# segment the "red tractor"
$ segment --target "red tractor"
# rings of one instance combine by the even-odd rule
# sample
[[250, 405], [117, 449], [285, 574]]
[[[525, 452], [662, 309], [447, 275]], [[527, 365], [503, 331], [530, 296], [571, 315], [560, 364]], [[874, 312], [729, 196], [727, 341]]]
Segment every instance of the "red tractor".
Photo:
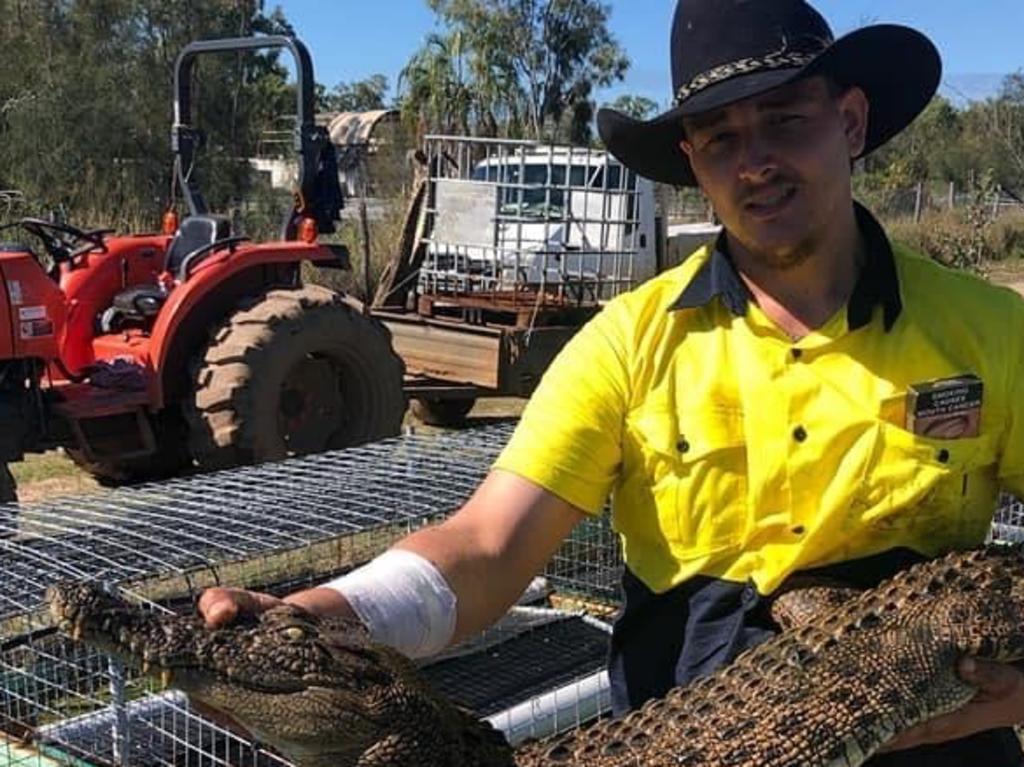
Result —
[[[48, 259], [17, 243], [0, 243], [0, 462], [0, 498], [13, 499], [15, 490], [6, 463], [21, 460], [24, 454], [62, 446], [75, 461], [101, 479], [115, 483], [174, 475], [193, 466], [209, 469], [270, 460], [351, 445], [398, 433], [405, 408], [402, 362], [392, 350], [387, 330], [344, 296], [301, 280], [301, 264], [348, 269], [347, 250], [318, 242], [318, 234], [332, 232], [342, 204], [335, 153], [325, 129], [313, 122], [314, 83], [309, 53], [300, 42], [287, 36], [202, 41], [188, 46], [177, 59], [175, 75], [175, 122], [172, 138], [176, 177], [188, 214], [165, 234], [123, 235], [27, 217], [13, 224], [37, 239]], [[193, 166], [200, 135], [191, 123], [191, 74], [198, 54], [286, 47], [296, 59], [298, 102], [295, 137], [300, 163], [295, 203], [284, 224], [280, 242], [256, 243], [231, 230], [229, 218], [210, 214], [197, 188]]]

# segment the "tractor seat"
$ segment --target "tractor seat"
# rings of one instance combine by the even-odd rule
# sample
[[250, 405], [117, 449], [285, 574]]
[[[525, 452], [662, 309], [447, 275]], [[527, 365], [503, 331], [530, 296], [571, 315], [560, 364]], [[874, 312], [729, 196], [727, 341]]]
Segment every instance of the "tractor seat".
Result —
[[[141, 284], [126, 288], [114, 296], [112, 304], [100, 317], [100, 328], [103, 333], [118, 332], [126, 327], [143, 325], [158, 314], [167, 297], [165, 290], [157, 284]], [[230, 237], [230, 221], [227, 217], [210, 215], [197, 215], [184, 219], [168, 246], [164, 269], [180, 280], [186, 275], [178, 274], [187, 257], [192, 253], [216, 242]]]
[[178, 274], [186, 257], [195, 251], [231, 236], [230, 220], [225, 216], [203, 215], [197, 215], [186, 218], [182, 221], [168, 248], [165, 265], [165, 269], [179, 279], [185, 277]]

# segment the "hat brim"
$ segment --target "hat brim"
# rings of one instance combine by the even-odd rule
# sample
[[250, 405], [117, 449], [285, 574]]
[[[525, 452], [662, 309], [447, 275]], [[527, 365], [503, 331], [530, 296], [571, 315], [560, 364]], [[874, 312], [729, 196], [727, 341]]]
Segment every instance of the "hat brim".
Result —
[[869, 114], [864, 154], [873, 151], [909, 125], [934, 96], [941, 78], [941, 59], [936, 48], [927, 37], [913, 29], [897, 25], [873, 25], [852, 32], [839, 39], [804, 67], [763, 71], [740, 75], [705, 88], [676, 107], [650, 120], [638, 120], [613, 109], [600, 109], [597, 119], [599, 134], [609, 152], [629, 168], [652, 180], [677, 186], [695, 186], [696, 182], [688, 159], [681, 148], [683, 117], [713, 110], [776, 88], [803, 77], [827, 75], [843, 86], [857, 86], [864, 90], [869, 104]]

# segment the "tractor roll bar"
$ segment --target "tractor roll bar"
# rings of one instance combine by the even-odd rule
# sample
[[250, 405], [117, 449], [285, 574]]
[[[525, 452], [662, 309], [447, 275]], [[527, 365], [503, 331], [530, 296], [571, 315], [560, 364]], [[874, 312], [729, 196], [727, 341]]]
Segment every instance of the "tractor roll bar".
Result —
[[[176, 154], [175, 173], [191, 216], [205, 214], [208, 210], [192, 171], [195, 153], [201, 143], [199, 133], [192, 124], [192, 75], [196, 58], [203, 54], [285, 48], [292, 54], [296, 65], [297, 91], [297, 104], [294, 147], [299, 156], [298, 198], [294, 215], [316, 217], [321, 232], [331, 232], [342, 203], [339, 187], [336, 200], [333, 187], [337, 186], [337, 160], [327, 129], [315, 124], [315, 82], [311, 57], [305, 45], [295, 37], [280, 35], [261, 36], [197, 41], [185, 46], [175, 62], [174, 124], [172, 130], [172, 151]], [[331, 185], [331, 171], [335, 177]]]

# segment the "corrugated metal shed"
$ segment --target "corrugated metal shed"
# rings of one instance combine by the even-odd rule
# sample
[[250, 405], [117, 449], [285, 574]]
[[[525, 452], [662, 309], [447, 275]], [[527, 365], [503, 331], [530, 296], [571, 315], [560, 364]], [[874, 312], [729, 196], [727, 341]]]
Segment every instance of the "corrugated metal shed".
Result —
[[328, 124], [328, 129], [332, 143], [341, 148], [363, 146], [372, 146], [375, 138], [374, 132], [380, 125], [395, 122], [399, 119], [399, 111], [392, 109], [360, 112], [343, 112], [332, 118]]

